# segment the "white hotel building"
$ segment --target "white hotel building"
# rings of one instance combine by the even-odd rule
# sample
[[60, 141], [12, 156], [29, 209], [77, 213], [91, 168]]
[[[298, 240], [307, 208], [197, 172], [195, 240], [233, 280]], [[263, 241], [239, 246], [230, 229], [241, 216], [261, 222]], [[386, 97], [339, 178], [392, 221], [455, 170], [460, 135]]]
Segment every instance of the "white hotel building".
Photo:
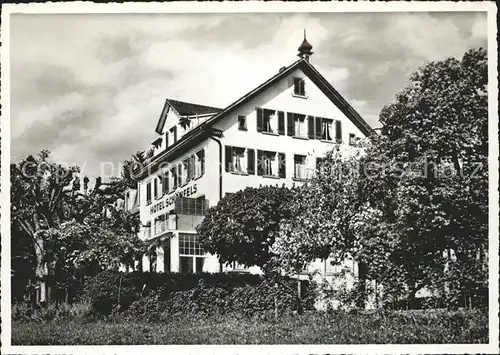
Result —
[[[233, 193], [248, 186], [277, 185], [291, 186], [302, 182], [313, 174], [318, 160], [338, 142], [347, 151], [357, 149], [352, 146], [356, 140], [368, 136], [373, 131], [370, 127], [310, 62], [312, 47], [305, 38], [298, 51], [300, 59], [288, 66], [282, 68], [271, 78], [225, 108], [216, 108], [168, 99], [166, 100], [155, 130], [158, 137], [153, 143], [154, 153], [140, 174], [138, 185], [138, 194], [132, 193], [125, 203], [139, 213], [142, 224], [141, 239], [155, 241], [151, 253], [143, 258], [143, 270], [163, 272], [215, 272], [238, 269], [238, 266], [228, 267], [220, 265], [217, 257], [205, 253], [199, 245], [195, 228], [201, 221], [208, 207], [216, 205], [226, 194]], [[312, 266], [327, 274], [334, 271], [328, 262], [319, 261]], [[258, 268], [249, 268], [249, 272], [258, 272]]]

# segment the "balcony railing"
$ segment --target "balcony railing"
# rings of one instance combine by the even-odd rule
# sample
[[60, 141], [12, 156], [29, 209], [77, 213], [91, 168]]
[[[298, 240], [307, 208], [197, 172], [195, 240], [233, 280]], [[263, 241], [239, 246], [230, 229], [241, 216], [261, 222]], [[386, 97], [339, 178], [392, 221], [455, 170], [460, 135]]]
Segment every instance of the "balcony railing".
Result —
[[176, 200], [175, 205], [175, 211], [177, 214], [196, 215], [205, 215], [207, 210], [209, 207], [209, 201], [205, 199], [193, 198], [189, 198], [181, 197]]
[[168, 221], [164, 220], [158, 220], [154, 225], [154, 235], [156, 236], [165, 232], [168, 228]]

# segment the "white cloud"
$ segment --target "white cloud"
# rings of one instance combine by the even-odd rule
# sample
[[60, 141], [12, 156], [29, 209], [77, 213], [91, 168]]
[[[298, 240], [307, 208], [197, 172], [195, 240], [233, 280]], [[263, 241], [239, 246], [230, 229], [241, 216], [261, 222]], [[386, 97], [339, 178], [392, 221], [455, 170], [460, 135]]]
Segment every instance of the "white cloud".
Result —
[[[12, 80], [15, 84], [12, 125], [13, 153], [23, 151], [26, 145], [31, 149], [46, 148], [25, 140], [31, 126], [44, 122], [47, 129], [62, 130], [55, 136], [54, 155], [61, 159], [88, 162], [88, 170], [97, 171], [100, 160], [123, 159], [138, 149], [145, 148], [154, 137], [154, 128], [166, 97], [223, 107], [240, 97], [278, 72], [279, 68], [297, 60], [297, 49], [302, 40], [304, 27], [315, 54], [311, 61], [334, 87], [351, 98], [350, 102], [368, 122], [374, 125], [383, 102], [369, 100], [364, 93], [387, 90], [394, 81], [392, 69], [404, 67], [408, 72], [427, 60], [442, 59], [451, 55], [461, 56], [465, 50], [485, 36], [485, 18], [477, 16], [466, 39], [453, 22], [445, 18], [438, 19], [422, 14], [371, 15], [383, 20], [371, 23], [368, 17], [360, 15], [357, 19], [351, 15], [342, 20], [342, 14], [335, 14], [331, 20], [327, 15], [280, 14], [257, 17], [243, 15], [233, 21], [241, 21], [228, 32], [225, 27], [234, 15], [86, 15], [14, 16], [12, 23]], [[69, 127], [62, 129], [58, 122], [66, 111], [83, 112], [91, 110], [90, 116], [72, 120]], [[360, 70], [364, 78], [370, 79], [370, 88], [360, 78]], [[48, 68], [52, 68], [51, 77], [43, 79]], [[51, 81], [59, 78], [61, 89]], [[34, 78], [49, 82], [35, 84]], [[327, 59], [321, 56], [326, 52], [331, 53]], [[390, 56], [378, 55], [387, 52]]]

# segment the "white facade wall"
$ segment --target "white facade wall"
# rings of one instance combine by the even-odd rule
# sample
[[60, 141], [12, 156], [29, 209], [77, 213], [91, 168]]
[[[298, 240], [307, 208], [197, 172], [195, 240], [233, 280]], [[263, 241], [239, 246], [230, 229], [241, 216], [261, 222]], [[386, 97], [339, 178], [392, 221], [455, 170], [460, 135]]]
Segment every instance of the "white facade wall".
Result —
[[[360, 130], [328, 99], [315, 84], [298, 69], [288, 76], [280, 80], [215, 124], [214, 127], [221, 130], [224, 134], [219, 139], [223, 145], [220, 152], [217, 142], [209, 138], [190, 149], [177, 159], [169, 163], [164, 163], [164, 168], [168, 169], [200, 149], [205, 149], [205, 172], [202, 176], [189, 182], [183, 186], [177, 188], [176, 192], [188, 190], [191, 198], [205, 196], [211, 206], [215, 206], [219, 200], [219, 196], [236, 192], [249, 186], [257, 187], [261, 185], [282, 185], [291, 186], [302, 182], [294, 179], [294, 154], [306, 156], [306, 164], [312, 174], [316, 165], [316, 157], [320, 157], [333, 148], [335, 142], [327, 142], [316, 139], [298, 138], [286, 135], [272, 135], [257, 131], [257, 107], [285, 112], [285, 132], [287, 128], [286, 112], [315, 116], [341, 121], [342, 129], [342, 149], [349, 154], [356, 150], [349, 145], [349, 133], [361, 138], [365, 137]], [[154, 230], [154, 218], [165, 214], [174, 208], [173, 203], [166, 203], [172, 196], [173, 192], [155, 200], [153, 188], [151, 189], [152, 203], [148, 205], [146, 199], [146, 184], [159, 175], [159, 170], [139, 182], [140, 196], [140, 217], [143, 225], [149, 222]], [[255, 149], [255, 173], [247, 175], [238, 174], [225, 171], [225, 145]], [[286, 178], [271, 178], [257, 175], [257, 150], [261, 150], [284, 153], [286, 157]], [[162, 143], [154, 153], [158, 154], [166, 149], [165, 136], [168, 135], [169, 146], [174, 143], [171, 128], [177, 125], [177, 140], [181, 139], [182, 135], [186, 133], [179, 125], [179, 117], [170, 109], [164, 126]], [[170, 226], [170, 271], [179, 271], [179, 233], [195, 233], [194, 229], [180, 231]], [[293, 96], [293, 77], [302, 77], [305, 81], [306, 98]], [[205, 272], [218, 272], [220, 267], [216, 257], [207, 255], [203, 268]], [[310, 265], [310, 271], [316, 270], [328, 279], [329, 274], [325, 274], [325, 261], [318, 260]], [[158, 249], [157, 270], [163, 270], [163, 252]], [[240, 130], [238, 126], [239, 115], [246, 117], [246, 131]], [[222, 161], [222, 191], [219, 191], [219, 161]], [[248, 270], [253, 273], [259, 273], [261, 269], [254, 267]], [[148, 270], [149, 260], [143, 260], [144, 269]], [[277, 119], [271, 124], [277, 133]], [[345, 261], [352, 266], [354, 271], [357, 267], [350, 261]], [[330, 134], [335, 138], [335, 124]], [[307, 135], [307, 118], [304, 128]], [[152, 211], [152, 206], [160, 206]], [[230, 269], [224, 266], [224, 270]], [[151, 238], [155, 237], [152, 233]]]

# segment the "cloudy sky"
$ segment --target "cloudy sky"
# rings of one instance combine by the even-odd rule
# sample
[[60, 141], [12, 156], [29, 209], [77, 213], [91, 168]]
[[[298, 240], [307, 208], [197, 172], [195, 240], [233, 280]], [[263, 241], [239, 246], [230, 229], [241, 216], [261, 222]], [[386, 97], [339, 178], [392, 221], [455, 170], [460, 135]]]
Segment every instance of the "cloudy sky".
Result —
[[486, 15], [482, 13], [361, 13], [354, 14], [325, 13], [321, 14], [252, 14], [76, 15], [11, 15], [11, 119], [12, 161], [17, 160], [46, 148], [52, 152], [54, 160], [81, 166], [84, 174], [93, 177], [101, 172], [101, 162], [119, 163], [138, 150], [146, 148], [155, 137], [154, 129], [166, 97], [219, 107], [224, 107], [276, 73], [280, 67], [293, 63], [305, 29], [314, 52], [312, 62], [373, 128], [379, 126], [377, 119], [381, 108], [392, 100], [395, 94], [404, 87], [410, 73], [424, 63], [449, 57], [461, 57], [467, 49], [486, 45]]

